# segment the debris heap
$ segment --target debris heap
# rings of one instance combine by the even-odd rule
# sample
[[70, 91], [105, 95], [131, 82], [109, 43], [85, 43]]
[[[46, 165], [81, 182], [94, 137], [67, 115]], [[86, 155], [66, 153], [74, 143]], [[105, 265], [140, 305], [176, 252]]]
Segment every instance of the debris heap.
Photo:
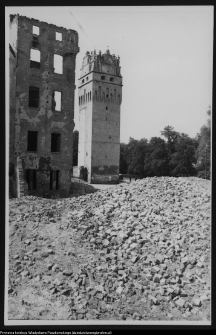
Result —
[[71, 199], [51, 200], [28, 197], [10, 201], [10, 209], [9, 318], [52, 319], [59, 318], [73, 320], [85, 319], [116, 320], [210, 320], [210, 191], [210, 182], [206, 181], [208, 185], [204, 184], [197, 178], [154, 177], [136, 181], [129, 184], [122, 184], [109, 189]]

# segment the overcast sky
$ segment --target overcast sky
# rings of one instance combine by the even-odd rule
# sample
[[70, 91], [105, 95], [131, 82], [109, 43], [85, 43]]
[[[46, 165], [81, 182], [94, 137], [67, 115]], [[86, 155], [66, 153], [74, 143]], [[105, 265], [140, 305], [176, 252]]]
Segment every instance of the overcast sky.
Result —
[[[120, 57], [121, 72], [123, 79], [121, 114], [121, 142], [127, 143], [130, 137], [137, 139], [159, 136], [164, 127], [168, 125], [173, 126], [176, 131], [183, 132], [193, 137], [198, 133], [202, 125], [206, 122], [208, 106], [212, 104], [212, 70], [213, 48], [213, 6], [158, 6], [150, 7], [146, 6], [136, 7], [131, 6], [113, 7], [87, 7], [83, 6], [59, 7], [6, 7], [6, 19], [10, 13], [23, 15], [70, 29], [76, 30], [79, 35], [79, 43], [80, 51], [77, 55], [76, 62], [76, 84], [78, 88], [78, 80], [83, 57], [86, 51], [101, 50], [103, 54], [109, 47], [110, 53]], [[79, 130], [78, 90], [75, 94], [75, 128]]]

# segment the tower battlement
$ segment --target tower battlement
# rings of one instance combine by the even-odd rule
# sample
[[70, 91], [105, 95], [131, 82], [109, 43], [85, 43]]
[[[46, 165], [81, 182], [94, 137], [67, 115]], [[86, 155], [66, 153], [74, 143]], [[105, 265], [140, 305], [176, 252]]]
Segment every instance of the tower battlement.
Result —
[[98, 54], [97, 55], [95, 49], [94, 51], [90, 53], [91, 52], [87, 51], [83, 59], [81, 71], [81, 77], [85, 76], [88, 73], [92, 71], [107, 73], [117, 76], [121, 76], [120, 57], [116, 57], [113, 53], [113, 55], [111, 55], [109, 50], [105, 51], [107, 52], [103, 54], [102, 55], [100, 50]]

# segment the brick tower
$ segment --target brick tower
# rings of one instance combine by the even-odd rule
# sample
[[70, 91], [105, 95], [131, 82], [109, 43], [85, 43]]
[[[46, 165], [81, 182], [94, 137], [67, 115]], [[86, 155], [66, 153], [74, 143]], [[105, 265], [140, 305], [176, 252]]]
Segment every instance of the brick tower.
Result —
[[84, 173], [84, 179], [90, 183], [95, 184], [115, 184], [119, 183], [119, 167], [120, 145], [120, 108], [122, 96], [122, 77], [120, 73], [119, 58], [112, 54], [107, 50], [104, 54], [93, 52], [87, 52], [83, 60], [79, 82], [79, 137], [78, 164], [79, 168], [83, 167]]
[[76, 54], [79, 52], [77, 32], [33, 19], [17, 15], [10, 15], [10, 42], [9, 46], [10, 54], [10, 157], [10, 189], [11, 197], [18, 197], [25, 194], [43, 194], [59, 192], [64, 194], [68, 193], [71, 184], [73, 143], [74, 111], [75, 69]]

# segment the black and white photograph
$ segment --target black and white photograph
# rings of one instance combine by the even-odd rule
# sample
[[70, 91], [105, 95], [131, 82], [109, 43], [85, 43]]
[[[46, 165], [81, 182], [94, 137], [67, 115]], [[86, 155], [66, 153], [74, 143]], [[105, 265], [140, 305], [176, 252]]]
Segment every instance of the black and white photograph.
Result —
[[4, 326], [113, 325], [212, 325], [211, 211], [212, 141], [213, 24], [214, 6], [181, 6], [5, 6], [6, 86], [6, 152], [5, 289]]

